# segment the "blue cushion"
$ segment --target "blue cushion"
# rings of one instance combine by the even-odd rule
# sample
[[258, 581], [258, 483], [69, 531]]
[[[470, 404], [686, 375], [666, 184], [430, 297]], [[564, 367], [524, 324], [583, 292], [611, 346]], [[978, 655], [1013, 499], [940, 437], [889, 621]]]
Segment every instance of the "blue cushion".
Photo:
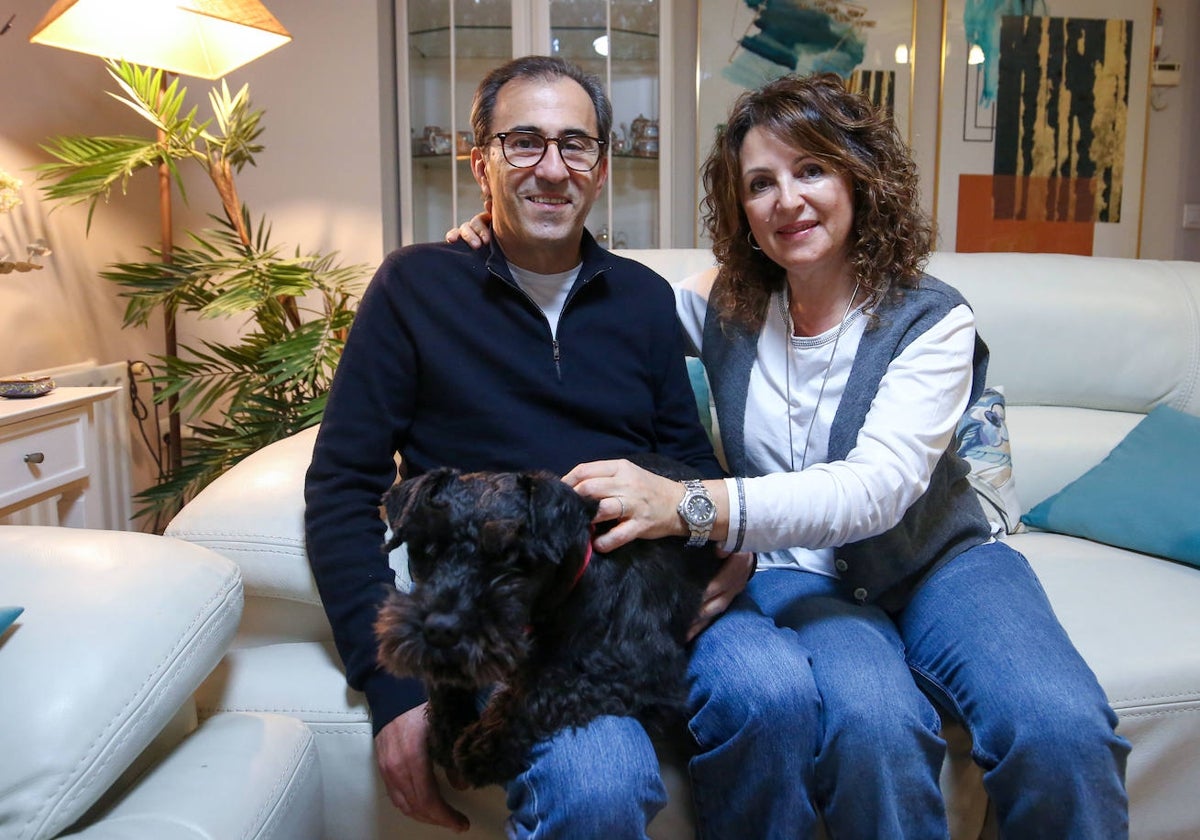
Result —
[[3, 634], [23, 611], [23, 607], [0, 607], [0, 634]]
[[1035, 506], [1021, 520], [1027, 524], [1045, 530], [1086, 538], [1107, 544], [1200, 566], [1200, 495], [1197, 491], [1197, 478], [1200, 474], [1200, 418], [1162, 405], [1149, 413], [1099, 464], [1059, 492]]
[[699, 358], [690, 356], [687, 359], [687, 368], [697, 405], [700, 420], [711, 441], [713, 440], [713, 413], [711, 401], [711, 394], [704, 365]]

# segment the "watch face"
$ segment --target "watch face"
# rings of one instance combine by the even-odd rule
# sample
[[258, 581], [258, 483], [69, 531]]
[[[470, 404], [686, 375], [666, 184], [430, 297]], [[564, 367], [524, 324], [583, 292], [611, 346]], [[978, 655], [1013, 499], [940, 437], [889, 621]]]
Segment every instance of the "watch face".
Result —
[[694, 495], [689, 500], [687, 504], [687, 512], [689, 520], [699, 523], [707, 521], [715, 512], [715, 507], [710, 499], [702, 495]]

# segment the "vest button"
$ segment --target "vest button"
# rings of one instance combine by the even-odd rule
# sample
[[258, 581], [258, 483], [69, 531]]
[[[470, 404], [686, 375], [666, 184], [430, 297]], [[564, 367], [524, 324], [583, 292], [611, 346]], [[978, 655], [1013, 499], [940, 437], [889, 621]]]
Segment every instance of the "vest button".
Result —
[[854, 590], [853, 596], [857, 601], [861, 602], [865, 602], [868, 596], [868, 592], [865, 588], [859, 587]]
[[835, 568], [840, 572], [844, 572], [848, 570], [849, 564], [844, 559], [838, 558], [835, 561]]

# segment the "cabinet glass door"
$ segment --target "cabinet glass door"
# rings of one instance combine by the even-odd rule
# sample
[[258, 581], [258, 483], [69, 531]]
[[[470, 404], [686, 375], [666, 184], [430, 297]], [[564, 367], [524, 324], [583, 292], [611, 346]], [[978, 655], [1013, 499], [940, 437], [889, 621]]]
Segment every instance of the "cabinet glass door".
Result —
[[603, 246], [623, 248], [650, 248], [658, 246], [660, 209], [659, 140], [660, 93], [659, 88], [659, 3], [642, 0], [550, 0], [550, 51], [576, 63], [602, 79], [614, 106], [613, 130], [608, 151], [610, 156], [608, 186], [588, 217], [588, 228]]
[[406, 5], [407, 97], [401, 90], [401, 130], [408, 135], [408, 148], [401, 150], [402, 173], [408, 172], [401, 189], [402, 242], [440, 241], [446, 230], [482, 209], [479, 189], [470, 172], [469, 155], [473, 140], [469, 117], [472, 98], [479, 81], [490, 69], [512, 57], [512, 0], [408, 0]]

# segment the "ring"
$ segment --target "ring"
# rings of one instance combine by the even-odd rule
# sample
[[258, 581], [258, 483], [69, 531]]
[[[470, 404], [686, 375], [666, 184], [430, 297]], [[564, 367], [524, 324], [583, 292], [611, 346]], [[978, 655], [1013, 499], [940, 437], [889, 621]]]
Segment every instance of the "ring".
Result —
[[620, 506], [620, 511], [617, 519], [623, 520], [625, 517], [626, 509], [625, 504], [621, 496], [615, 497], [618, 502]]

